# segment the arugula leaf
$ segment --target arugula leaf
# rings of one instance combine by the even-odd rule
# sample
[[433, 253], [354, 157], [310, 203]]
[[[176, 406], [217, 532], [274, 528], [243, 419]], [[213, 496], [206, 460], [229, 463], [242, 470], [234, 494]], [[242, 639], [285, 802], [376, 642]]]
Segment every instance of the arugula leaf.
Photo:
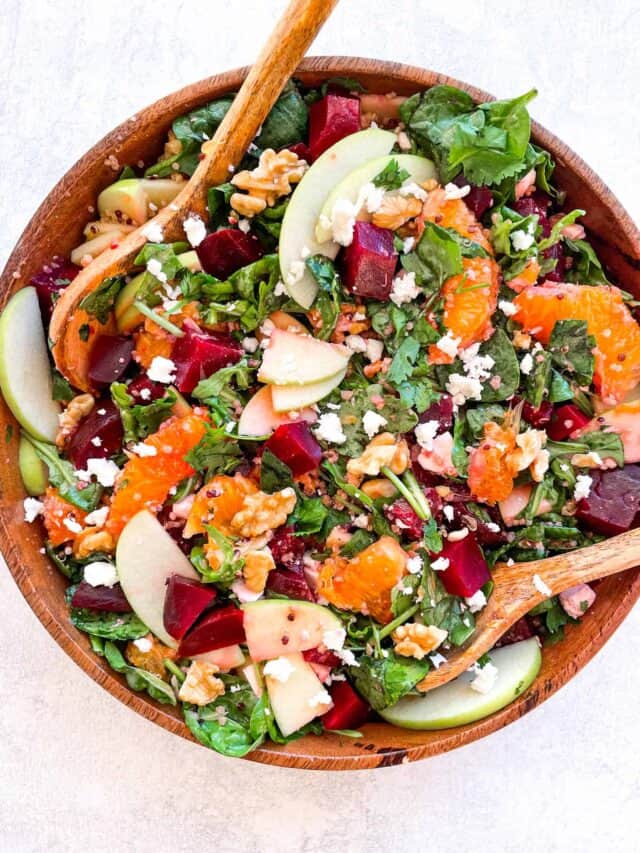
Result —
[[509, 557], [517, 561], [525, 561], [537, 559], [554, 553], [583, 547], [603, 538], [590, 533], [583, 533], [574, 520], [551, 512], [545, 516], [544, 520], [539, 519], [534, 523], [511, 531], [511, 537], [508, 543], [494, 550], [487, 551], [485, 555], [490, 566]]
[[[391, 303], [370, 302], [365, 306], [373, 328], [383, 339], [387, 350], [391, 353], [395, 353], [410, 331], [411, 336], [422, 345], [434, 343], [440, 338], [441, 334], [426, 320], [424, 306], [414, 303], [402, 305], [402, 308]], [[389, 327], [393, 328], [393, 336], [389, 332]]]
[[593, 247], [585, 240], [570, 240], [565, 238], [565, 244], [573, 259], [573, 264], [565, 276], [566, 280], [582, 284], [597, 285], [602, 284], [606, 285], [610, 283], [604, 271], [601, 263]]
[[384, 188], [385, 190], [392, 191], [400, 188], [406, 180], [410, 177], [410, 173], [405, 169], [400, 167], [397, 159], [393, 158], [371, 181], [377, 187]]
[[47, 466], [49, 473], [49, 483], [56, 488], [62, 498], [85, 512], [91, 512], [98, 506], [103, 490], [102, 486], [97, 483], [90, 483], [81, 488], [73, 467], [70, 462], [61, 458], [55, 446], [38, 440], [23, 432], [22, 435], [30, 442], [38, 456]]
[[425, 624], [438, 627], [448, 632], [447, 640], [454, 645], [458, 646], [463, 644], [473, 633], [475, 629], [475, 619], [468, 609], [463, 609], [463, 603], [461, 598], [447, 593], [440, 579], [431, 567], [425, 554], [425, 567], [423, 577], [424, 596], [422, 602], [422, 616]]
[[375, 658], [363, 655], [358, 659], [359, 666], [349, 668], [349, 675], [353, 680], [357, 690], [375, 711], [380, 711], [396, 702], [410, 691], [426, 675], [431, 667], [427, 659], [420, 661], [410, 658], [404, 658], [389, 650], [387, 657]]
[[213, 428], [207, 425], [206, 432], [195, 447], [190, 450], [184, 458], [195, 470], [203, 474], [206, 480], [217, 474], [227, 474], [233, 472], [242, 461], [242, 452], [238, 442], [229, 435], [224, 427]]
[[294, 485], [293, 475], [291, 469], [266, 447], [262, 455], [260, 473], [260, 489], [268, 494], [272, 494], [283, 489]]
[[175, 705], [177, 704], [176, 696], [170, 685], [157, 676], [141, 668], [129, 665], [118, 648], [110, 640], [104, 644], [104, 655], [108, 663], [115, 671], [124, 675], [130, 688], [135, 691], [141, 691], [146, 690], [152, 698], [161, 703]]
[[323, 530], [330, 512], [329, 508], [324, 505], [319, 497], [313, 497], [311, 498], [302, 498], [298, 500], [290, 523], [294, 524], [296, 535], [309, 535], [319, 533]]
[[98, 287], [80, 301], [79, 308], [87, 312], [90, 316], [94, 316], [100, 324], [106, 324], [113, 309], [117, 297], [125, 282], [123, 275], [104, 279], [98, 286]]
[[341, 283], [333, 262], [319, 253], [306, 259], [305, 264], [318, 284], [319, 288], [312, 307], [320, 312], [322, 325], [316, 336], [323, 340], [329, 340], [335, 328], [341, 309]]
[[413, 252], [401, 256], [401, 262], [404, 269], [415, 274], [417, 283], [428, 288], [432, 292], [438, 292], [446, 280], [463, 272], [462, 257], [462, 250], [459, 240], [453, 237], [451, 232], [431, 222], [425, 222], [424, 231]]
[[613, 459], [618, 467], [624, 467], [624, 446], [620, 434], [613, 432], [603, 432], [593, 431], [585, 434], [574, 440], [557, 442], [549, 440], [546, 445], [552, 458], [556, 458], [559, 456], [585, 454], [592, 452], [596, 453], [603, 459]]
[[205, 548], [198, 545], [191, 549], [190, 560], [202, 577], [205, 583], [214, 583], [226, 588], [233, 583], [244, 564], [244, 560], [238, 557], [235, 550], [233, 540], [226, 536], [217, 529], [211, 525], [204, 525], [210, 540], [217, 546], [218, 556], [222, 557], [220, 564], [214, 569], [207, 560]]
[[572, 319], [557, 321], [550, 336], [549, 349], [553, 363], [562, 372], [568, 374], [580, 385], [589, 385], [593, 378], [595, 359], [593, 352], [596, 345], [595, 339], [592, 335], [588, 334], [586, 321]]
[[239, 389], [245, 390], [250, 387], [252, 380], [252, 370], [244, 359], [237, 363], [220, 369], [198, 383], [192, 392], [192, 396], [205, 401], [211, 398], [218, 398], [234, 382]]
[[146, 404], [135, 404], [134, 398], [129, 394], [125, 383], [111, 383], [110, 389], [112, 400], [119, 410], [124, 432], [124, 443], [137, 442], [156, 432], [163, 421], [171, 417], [173, 408], [177, 400], [177, 396], [174, 391], [168, 390], [165, 396]]

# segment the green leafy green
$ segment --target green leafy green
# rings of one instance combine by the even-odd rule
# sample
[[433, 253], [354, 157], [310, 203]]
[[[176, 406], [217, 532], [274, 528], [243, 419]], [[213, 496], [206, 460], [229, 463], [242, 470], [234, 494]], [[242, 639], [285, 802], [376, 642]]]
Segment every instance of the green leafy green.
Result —
[[133, 397], [128, 393], [127, 386], [123, 383], [111, 383], [110, 390], [113, 401], [119, 410], [124, 432], [124, 442], [138, 442], [155, 433], [163, 422], [172, 415], [177, 396], [174, 391], [168, 390], [164, 397], [152, 401], [146, 404], [136, 404]]
[[195, 470], [203, 474], [206, 480], [218, 474], [227, 474], [233, 472], [242, 461], [242, 451], [237, 441], [231, 437], [224, 427], [215, 428], [207, 426], [206, 432], [195, 447], [186, 454], [185, 459]]
[[613, 459], [620, 468], [624, 465], [624, 446], [620, 434], [613, 432], [603, 432], [594, 431], [585, 434], [574, 440], [560, 442], [549, 440], [546, 446], [552, 458], [563, 456], [583, 455], [591, 452], [596, 453], [603, 459]]
[[562, 372], [569, 375], [580, 385], [589, 385], [593, 378], [595, 359], [593, 352], [596, 345], [595, 339], [592, 335], [588, 334], [586, 321], [571, 319], [556, 322], [552, 331], [549, 343], [549, 350], [554, 365]]
[[261, 457], [260, 480], [260, 486], [261, 490], [269, 494], [279, 491], [294, 484], [292, 472], [288, 465], [280, 460], [275, 454], [266, 447]]
[[529, 374], [524, 376], [524, 395], [531, 405], [537, 408], [541, 405], [548, 395], [551, 378], [552, 362], [552, 357], [550, 353], [543, 351], [537, 351], [533, 360], [533, 367]]
[[374, 658], [363, 654], [358, 660], [359, 666], [349, 667], [349, 675], [354, 681], [356, 689], [376, 711], [380, 711], [396, 702], [410, 691], [426, 675], [430, 668], [428, 660], [419, 661], [412, 658], [405, 658], [388, 651], [386, 657]]
[[291, 81], [285, 88], [270, 112], [255, 140], [256, 146], [263, 150], [269, 148], [278, 150], [306, 139], [308, 120], [308, 108], [296, 86]]
[[431, 222], [425, 222], [424, 231], [413, 252], [401, 256], [401, 262], [404, 269], [415, 274], [416, 282], [432, 292], [438, 292], [446, 280], [463, 272], [462, 257], [462, 247], [458, 238], [452, 236], [453, 232]]
[[585, 240], [570, 240], [565, 238], [565, 244], [568, 249], [573, 260], [573, 264], [565, 276], [566, 280], [583, 284], [596, 285], [609, 283], [600, 261], [593, 247]]
[[217, 398], [227, 390], [232, 382], [240, 389], [245, 390], [249, 388], [252, 380], [252, 370], [244, 359], [236, 364], [220, 369], [208, 377], [200, 381], [192, 391], [192, 395], [197, 398], [206, 401]]
[[91, 316], [93, 316], [102, 324], [106, 324], [113, 309], [117, 297], [125, 282], [124, 277], [120, 276], [107, 278], [102, 281], [98, 287], [80, 301], [79, 307]]
[[49, 473], [49, 483], [56, 488], [62, 498], [85, 512], [91, 512], [98, 506], [103, 490], [102, 486], [97, 483], [91, 483], [81, 486], [77, 478], [73, 467], [70, 462], [61, 458], [55, 446], [38, 440], [23, 433], [24, 437], [31, 443], [38, 456], [47, 466]]
[[475, 629], [475, 619], [468, 609], [463, 609], [462, 599], [457, 596], [448, 594], [436, 572], [431, 568], [425, 554], [425, 567], [423, 577], [424, 596], [422, 602], [422, 617], [425, 624], [433, 625], [448, 632], [447, 640], [452, 644], [458, 646], [463, 644], [473, 633]]
[[316, 335], [323, 340], [329, 340], [335, 328], [341, 309], [341, 295], [342, 289], [339, 277], [332, 261], [322, 255], [317, 254], [306, 259], [305, 264], [318, 284], [319, 289], [312, 307], [320, 312], [322, 324]]
[[479, 351], [480, 356], [490, 356], [493, 360], [494, 364], [491, 370], [491, 376], [500, 378], [500, 383], [497, 388], [492, 387], [490, 379], [483, 383], [481, 398], [482, 402], [495, 402], [508, 399], [517, 391], [520, 381], [520, 369], [518, 360], [512, 343], [508, 336], [501, 328], [497, 328], [490, 339], [481, 344]]
[[417, 359], [420, 352], [420, 344], [415, 338], [408, 336], [399, 347], [392, 361], [386, 376], [387, 381], [394, 385], [398, 385], [411, 376]]
[[104, 645], [104, 655], [108, 663], [115, 671], [124, 675], [130, 688], [135, 691], [146, 691], [152, 698], [161, 703], [175, 705], [177, 704], [176, 696], [170, 685], [157, 676], [141, 668], [129, 665], [118, 648], [113, 642], [107, 641]]
[[[362, 420], [365, 412], [374, 408], [387, 422], [386, 428], [395, 434], [409, 432], [417, 423], [417, 416], [401, 399], [385, 393], [382, 386], [376, 384], [355, 390], [351, 399], [340, 404], [339, 415], [347, 441], [337, 447], [339, 454], [349, 457], [360, 456], [370, 439], [365, 432]], [[374, 406], [372, 402], [373, 397], [382, 398], [382, 405]]]
[[226, 588], [231, 585], [244, 565], [244, 560], [237, 556], [233, 540], [226, 536], [212, 525], [204, 525], [210, 540], [217, 546], [218, 556], [222, 558], [216, 568], [212, 568], [208, 560], [203, 546], [195, 546], [191, 549], [190, 556], [191, 561], [206, 583], [214, 583]]
[[67, 380], [57, 370], [53, 370], [52, 375], [52, 399], [58, 401], [68, 402], [75, 397], [75, 392]]
[[348, 541], [344, 544], [340, 550], [341, 556], [351, 559], [378, 539], [376, 535], [364, 529], [357, 529]]
[[147, 634], [149, 630], [134, 613], [118, 613], [95, 611], [89, 609], [70, 607], [70, 620], [75, 627], [91, 635], [107, 639], [120, 641], [137, 639]]
[[400, 167], [397, 159], [393, 158], [389, 162], [372, 180], [374, 186], [382, 188], [388, 191], [392, 191], [400, 188], [406, 180], [411, 176], [407, 170]]

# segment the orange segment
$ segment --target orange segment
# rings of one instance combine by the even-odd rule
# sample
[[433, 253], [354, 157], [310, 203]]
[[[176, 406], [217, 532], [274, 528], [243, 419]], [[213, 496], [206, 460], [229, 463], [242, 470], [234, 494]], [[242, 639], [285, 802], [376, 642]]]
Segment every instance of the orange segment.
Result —
[[[452, 277], [445, 282], [442, 289], [444, 300], [444, 326], [456, 338], [460, 339], [459, 347], [464, 349], [476, 342], [484, 340], [490, 336], [493, 329], [491, 318], [496, 309], [499, 286], [498, 266], [492, 258], [463, 258], [464, 273]], [[429, 361], [433, 364], [445, 364], [453, 362], [453, 358], [432, 344], [429, 349]]]
[[70, 530], [67, 524], [73, 527], [76, 523], [84, 527], [85, 512], [62, 498], [54, 487], [48, 487], [43, 500], [44, 505], [43, 518], [49, 540], [54, 547], [73, 541], [78, 535], [77, 531]]
[[621, 292], [615, 287], [547, 283], [543, 285], [527, 288], [513, 300], [519, 311], [513, 317], [527, 331], [544, 344], [548, 343], [553, 327], [557, 321], [568, 319], [578, 319], [586, 322], [588, 331], [596, 339], [594, 382], [596, 389], [606, 404], [611, 405], [621, 401], [640, 381], [640, 327], [624, 303]]
[[146, 317], [143, 329], [134, 334], [135, 343], [134, 358], [140, 365], [146, 369], [150, 366], [154, 358], [158, 356], [166, 358], [170, 357], [175, 338], [168, 332]]
[[227, 536], [231, 534], [229, 523], [235, 514], [243, 508], [244, 496], [258, 492], [257, 487], [252, 481], [240, 474], [234, 476], [220, 475], [214, 477], [200, 489], [195, 498], [185, 524], [183, 535], [188, 538], [199, 533], [205, 533], [205, 524], [210, 524]]
[[145, 440], [142, 444], [156, 449], [156, 455], [131, 457], [119, 477], [112, 500], [106, 528], [116, 538], [131, 517], [144, 508], [157, 513], [166, 499], [170, 489], [195, 472], [193, 468], [184, 460], [184, 456], [196, 446], [206, 432], [207, 420], [201, 413], [195, 412], [182, 418], [172, 418], [163, 423], [157, 432]]
[[516, 447], [516, 431], [508, 424], [502, 426], [490, 421], [484, 425], [484, 441], [470, 453], [468, 481], [471, 494], [482, 502], [493, 504], [506, 499], [512, 492], [514, 479], [518, 469], [509, 463], [509, 456]]
[[429, 192], [423, 207], [422, 217], [426, 220], [434, 223], [444, 228], [454, 229], [459, 233], [482, 246], [487, 252], [493, 255], [493, 249], [481, 225], [462, 199], [446, 199], [446, 191], [441, 186]]
[[379, 622], [386, 623], [392, 620], [391, 603], [391, 590], [405, 573], [407, 557], [406, 553], [394, 539], [388, 536], [382, 536], [379, 540], [362, 551], [351, 560], [338, 556], [328, 558], [322, 566], [318, 581], [318, 590], [321, 595], [338, 608], [358, 611], [366, 615], [370, 615]]
[[519, 292], [532, 285], [536, 282], [540, 274], [540, 265], [536, 259], [531, 259], [527, 264], [520, 274], [505, 282], [512, 290]]

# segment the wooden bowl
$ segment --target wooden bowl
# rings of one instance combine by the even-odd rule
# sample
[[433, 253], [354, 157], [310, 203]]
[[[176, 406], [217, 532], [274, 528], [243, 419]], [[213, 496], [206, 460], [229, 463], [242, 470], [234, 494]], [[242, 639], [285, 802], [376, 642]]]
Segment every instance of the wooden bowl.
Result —
[[[249, 759], [268, 764], [309, 769], [361, 769], [389, 766], [438, 754], [480, 738], [520, 718], [572, 678], [604, 644], [620, 624], [640, 594], [640, 568], [605, 580], [599, 586], [597, 600], [581, 624], [568, 629], [565, 641], [544, 650], [542, 669], [532, 688], [505, 709], [481, 721], [442, 732], [409, 731], [378, 722], [363, 726], [364, 738], [357, 740], [335, 735], [309, 736], [285, 746], [268, 745], [253, 752]], [[195, 83], [153, 104], [106, 136], [63, 177], [39, 208], [20, 239], [0, 279], [0, 306], [55, 254], [66, 256], [81, 240], [82, 228], [89, 219], [99, 191], [114, 180], [116, 174], [106, 161], [114, 155], [121, 165], [155, 161], [174, 118], [238, 87], [247, 69], [238, 69]], [[2, 462], [0, 469], [0, 538], [6, 562], [26, 600], [51, 635], [86, 673], [113, 695], [150, 720], [183, 737], [191, 738], [179, 713], [129, 689], [124, 680], [91, 652], [87, 637], [71, 626], [63, 596], [65, 580], [40, 551], [43, 539], [39, 525], [24, 524], [22, 501], [25, 496], [17, 468], [19, 429], [4, 402], [0, 403]], [[640, 295], [640, 234], [614, 195], [582, 160], [552, 134], [534, 123], [533, 139], [551, 152], [557, 163], [557, 181], [568, 194], [569, 206], [586, 209], [590, 239], [613, 274], [628, 290]], [[357, 78], [371, 92], [407, 94], [438, 84], [449, 83], [468, 91], [478, 102], [491, 99], [486, 93], [443, 75], [415, 67], [360, 58], [320, 57], [307, 60], [299, 68], [299, 78], [307, 85], [336, 75]]]

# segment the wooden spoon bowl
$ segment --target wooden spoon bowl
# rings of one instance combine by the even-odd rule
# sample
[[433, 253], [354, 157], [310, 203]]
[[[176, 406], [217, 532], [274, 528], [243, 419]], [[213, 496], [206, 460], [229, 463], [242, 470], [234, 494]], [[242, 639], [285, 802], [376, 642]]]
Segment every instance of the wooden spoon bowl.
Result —
[[[363, 726], [364, 738], [357, 740], [335, 735], [310, 736], [285, 746], [267, 745], [249, 755], [251, 761], [309, 769], [361, 769], [388, 766], [442, 753], [491, 733], [523, 716], [572, 678], [606, 642], [640, 596], [640, 568], [600, 581], [596, 602], [580, 624], [569, 628], [565, 641], [544, 650], [542, 670], [531, 688], [508, 707], [481, 721], [450, 730], [427, 732], [404, 730], [380, 722]], [[82, 241], [82, 231], [98, 193], [118, 176], [105, 162], [113, 155], [120, 163], [153, 162], [161, 152], [170, 123], [178, 116], [239, 87], [248, 70], [238, 69], [195, 83], [142, 110], [99, 142], [66, 174], [41, 205], [21, 237], [0, 279], [0, 307], [55, 254], [66, 255]], [[23, 523], [23, 490], [17, 467], [19, 429], [4, 402], [0, 401], [0, 430], [3, 457], [0, 466], [0, 544], [10, 570], [28, 603], [51, 635], [88, 675], [128, 706], [172, 732], [191, 739], [179, 711], [155, 703], [145, 695], [132, 692], [124, 680], [91, 652], [87, 637], [71, 626], [63, 596], [66, 581], [41, 553], [42, 537], [40, 527]], [[640, 296], [640, 233], [613, 194], [583, 161], [551, 133], [534, 123], [532, 139], [550, 151], [557, 163], [557, 183], [567, 192], [570, 206], [586, 209], [590, 239], [613, 274], [629, 290]], [[303, 61], [297, 76], [308, 85], [334, 76], [357, 78], [370, 92], [408, 94], [444, 82], [466, 89], [478, 102], [490, 99], [488, 94], [444, 75], [411, 66], [359, 58], [319, 57]]]

